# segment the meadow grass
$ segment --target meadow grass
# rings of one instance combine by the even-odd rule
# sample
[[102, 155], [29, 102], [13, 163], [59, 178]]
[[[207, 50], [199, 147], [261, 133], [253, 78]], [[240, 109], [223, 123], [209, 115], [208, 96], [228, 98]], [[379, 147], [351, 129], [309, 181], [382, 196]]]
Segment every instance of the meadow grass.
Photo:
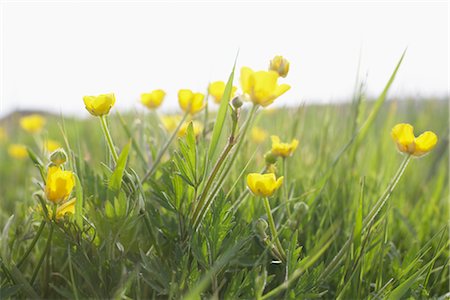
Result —
[[[305, 106], [260, 110], [255, 113], [246, 104], [234, 118], [235, 111], [222, 105], [219, 111], [200, 114], [195, 118], [204, 122], [204, 132], [195, 137], [192, 127], [188, 127], [186, 136], [167, 143], [170, 135], [160, 123], [160, 117], [156, 112], [111, 113], [108, 120], [111, 135], [119, 156], [116, 163], [103, 136], [101, 124], [97, 118], [84, 119], [49, 117], [46, 129], [37, 140], [49, 137], [62, 143], [69, 157], [67, 168], [75, 172], [78, 179], [73, 195], [77, 197], [77, 213], [57, 222], [44, 218], [41, 207], [43, 180], [36, 166], [49, 164], [48, 156], [36, 145], [36, 139], [20, 130], [15, 119], [4, 125], [8, 131], [9, 139], [27, 144], [35, 159], [14, 160], [8, 157], [5, 141], [1, 149], [0, 223], [1, 227], [1, 298], [39, 298], [190, 299], [209, 298], [232, 299], [310, 299], [314, 298], [359, 299], [445, 298], [449, 290], [448, 219], [448, 102], [435, 100], [368, 102], [358, 97], [353, 103]], [[241, 129], [248, 125], [260, 127], [284, 140], [299, 139], [300, 145], [291, 158], [279, 159], [272, 168], [278, 176], [285, 175], [283, 186], [269, 200], [281, 246], [285, 252], [285, 261], [278, 261], [274, 237], [266, 226], [267, 216], [263, 200], [248, 191], [245, 179], [248, 173], [263, 171], [266, 167], [264, 154], [271, 149], [269, 137], [260, 145]], [[438, 145], [431, 153], [420, 159], [406, 159], [396, 149], [390, 135], [391, 127], [400, 122], [412, 123], [418, 131], [433, 130], [440, 138]], [[165, 144], [169, 146], [153, 171], [149, 172]]]

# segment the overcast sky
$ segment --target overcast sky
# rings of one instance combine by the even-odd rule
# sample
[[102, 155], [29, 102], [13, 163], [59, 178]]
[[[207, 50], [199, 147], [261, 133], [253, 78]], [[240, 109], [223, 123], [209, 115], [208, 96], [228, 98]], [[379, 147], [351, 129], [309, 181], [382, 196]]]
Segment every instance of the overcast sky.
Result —
[[278, 104], [324, 102], [348, 100], [353, 92], [359, 57], [363, 77], [367, 77], [368, 94], [374, 95], [380, 92], [405, 48], [407, 53], [392, 90], [396, 96], [447, 96], [449, 92], [449, 6], [447, 1], [399, 2], [304, 2], [300, 3], [284, 2], [152, 2], [89, 2], [75, 1], [62, 3], [37, 1], [29, 2], [3, 1], [1, 7], [1, 116], [15, 109], [33, 108], [86, 115], [81, 96], [115, 92], [119, 108], [139, 107], [138, 101], [140, 93], [159, 88], [167, 90], [165, 109], [175, 108], [177, 91], [182, 88], [204, 91], [209, 81], [226, 80], [239, 48], [238, 69], [244, 65], [256, 69], [266, 69], [269, 61], [274, 55], [281, 54], [291, 60], [291, 72], [284, 82], [291, 84], [292, 89], [278, 100]]

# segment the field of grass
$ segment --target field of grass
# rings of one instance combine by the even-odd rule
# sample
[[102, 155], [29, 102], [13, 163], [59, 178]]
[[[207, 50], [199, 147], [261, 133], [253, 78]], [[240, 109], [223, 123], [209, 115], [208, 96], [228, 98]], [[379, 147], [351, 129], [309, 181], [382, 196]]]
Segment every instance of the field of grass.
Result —
[[[449, 290], [448, 193], [448, 102], [434, 100], [384, 101], [383, 94], [378, 102], [368, 102], [358, 98], [350, 104], [259, 109], [253, 114], [252, 105], [247, 103], [239, 110], [221, 104], [219, 111], [203, 111], [193, 118], [203, 123], [204, 130], [196, 136], [189, 126], [185, 137], [175, 138], [165, 153], [161, 154], [171, 135], [161, 123], [162, 113], [144, 111], [120, 115], [113, 109], [108, 117], [109, 129], [119, 156], [117, 163], [112, 157], [98, 118], [78, 119], [47, 116], [47, 124], [41, 134], [31, 135], [21, 130], [16, 117], [1, 124], [8, 136], [3, 138], [0, 151], [1, 167], [0, 205], [1, 247], [1, 299], [20, 298], [209, 299], [362, 299], [445, 298]], [[42, 145], [49, 138], [61, 143], [70, 157], [64, 167], [78, 177], [71, 197], [76, 197], [75, 213], [56, 220], [43, 192], [49, 158]], [[391, 130], [396, 123], [411, 123], [418, 134], [429, 129], [440, 137], [436, 148], [424, 157], [409, 159], [398, 151], [391, 137]], [[246, 174], [266, 171], [285, 177], [282, 186], [268, 199], [276, 228], [274, 233], [268, 225], [264, 199], [248, 191]], [[266, 166], [264, 154], [271, 150], [270, 135], [277, 135], [284, 141], [299, 140], [299, 145], [291, 157], [279, 158], [274, 165]], [[32, 158], [10, 158], [7, 145], [21, 142], [29, 147]], [[261, 128], [269, 135], [258, 142], [252, 134], [253, 126]], [[231, 124], [238, 124], [234, 136]], [[50, 218], [42, 212], [48, 206]]]

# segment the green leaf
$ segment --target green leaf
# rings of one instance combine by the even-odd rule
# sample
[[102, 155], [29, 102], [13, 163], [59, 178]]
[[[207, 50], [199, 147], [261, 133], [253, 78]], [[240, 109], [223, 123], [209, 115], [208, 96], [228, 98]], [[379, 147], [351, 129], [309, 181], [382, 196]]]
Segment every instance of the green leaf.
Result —
[[129, 141], [125, 146], [122, 151], [118, 159], [116, 167], [112, 174], [110, 178], [109, 185], [108, 187], [113, 191], [116, 192], [120, 190], [121, 186], [122, 180], [127, 162], [129, 152], [131, 145], [131, 141]]
[[18, 284], [22, 285], [22, 291], [26, 293], [31, 299], [40, 299], [40, 298], [36, 292], [30, 284], [26, 279], [22, 272], [16, 267], [12, 266], [10, 270], [10, 274], [12, 277], [15, 283]]
[[361, 182], [361, 190], [360, 194], [359, 201], [358, 209], [356, 214], [354, 232], [353, 230], [353, 235], [354, 251], [355, 251], [360, 247], [362, 238], [361, 236], [363, 224], [363, 210], [364, 192], [365, 182], [364, 177]]
[[108, 199], [105, 203], [105, 215], [109, 218], [114, 218], [115, 214], [115, 211], [114, 207]]
[[83, 190], [79, 177], [75, 174], [74, 173], [76, 182], [75, 189], [76, 198], [75, 205], [75, 215], [74, 213], [75, 222], [80, 229], [82, 229], [83, 225], [83, 219], [82, 215], [83, 211]]
[[380, 110], [387, 97], [387, 94], [393, 82], [403, 60], [406, 53], [406, 48], [402, 55], [389, 79], [382, 92], [377, 99], [369, 115], [364, 123], [360, 128], [358, 138], [358, 142], [364, 139], [365, 135], [366, 135], [368, 130], [374, 121]]
[[219, 109], [214, 126], [210, 143], [208, 151], [208, 160], [211, 160], [214, 155], [221, 135], [223, 130], [224, 123], [228, 109], [229, 105], [230, 97], [231, 97], [236, 61], [235, 62], [232, 71], [228, 79], [224, 92], [223, 96], [221, 100]]

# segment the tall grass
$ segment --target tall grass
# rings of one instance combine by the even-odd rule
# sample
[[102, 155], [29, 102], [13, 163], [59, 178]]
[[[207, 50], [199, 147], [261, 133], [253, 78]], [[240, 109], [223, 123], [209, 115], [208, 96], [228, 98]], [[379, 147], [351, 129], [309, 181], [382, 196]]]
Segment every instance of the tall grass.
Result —
[[[76, 215], [56, 223], [43, 218], [38, 201], [42, 183], [36, 164], [48, 165], [48, 159], [29, 137], [18, 129], [16, 121], [6, 124], [11, 139], [24, 141], [36, 155], [35, 160], [16, 161], [7, 157], [5, 143], [1, 149], [0, 224], [3, 228], [1, 236], [1, 298], [90, 298], [145, 299], [173, 298], [270, 299], [334, 298], [341, 299], [380, 298], [443, 298], [448, 292], [449, 269], [448, 240], [448, 102], [434, 100], [386, 101], [383, 93], [376, 102], [368, 102], [359, 97], [351, 104], [306, 106], [256, 111], [245, 106], [238, 114], [223, 101], [218, 113], [198, 116], [199, 120], [208, 120], [204, 133], [196, 138], [191, 125], [186, 136], [168, 144], [171, 136], [161, 125], [155, 113], [138, 112], [109, 116], [109, 128], [119, 157], [111, 159], [110, 146], [102, 137], [102, 129], [96, 119], [51, 118], [44, 135], [62, 141], [69, 155], [70, 167], [78, 177], [75, 195], [79, 201]], [[281, 189], [270, 201], [280, 241], [286, 253], [286, 262], [279, 262], [272, 254], [272, 244], [264, 242], [270, 232], [260, 225], [267, 218], [263, 200], [248, 193], [244, 175], [265, 169], [264, 153], [271, 149], [269, 140], [257, 146], [245, 132], [256, 125], [287, 140], [298, 138], [301, 145], [284, 166], [280, 160], [276, 165], [278, 175], [286, 174], [285, 189], [287, 204]], [[413, 123], [418, 131], [433, 130], [441, 138], [438, 147], [422, 159], [403, 160], [390, 138], [390, 129], [398, 122]], [[287, 215], [288, 204], [293, 211]]]

